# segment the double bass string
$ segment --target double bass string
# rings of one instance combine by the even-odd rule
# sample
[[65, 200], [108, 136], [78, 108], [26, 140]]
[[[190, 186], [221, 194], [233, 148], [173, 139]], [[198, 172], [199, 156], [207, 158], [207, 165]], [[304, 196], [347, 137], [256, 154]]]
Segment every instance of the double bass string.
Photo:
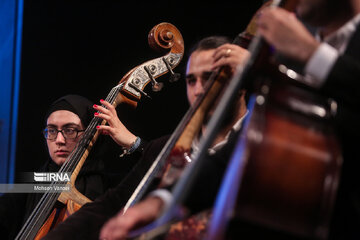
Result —
[[[74, 157], [73, 155], [68, 161], [67, 160], [60, 171], [65, 172], [73, 172], [78, 163], [81, 158], [81, 157], [88, 146], [89, 142], [96, 132], [96, 126], [98, 126], [103, 120], [99, 118], [94, 117], [87, 128], [83, 136], [79, 142], [77, 147], [75, 149]], [[115, 86], [111, 91], [108, 96], [107, 95], [106, 101], [111, 103], [114, 102], [120, 90], [119, 86]]]

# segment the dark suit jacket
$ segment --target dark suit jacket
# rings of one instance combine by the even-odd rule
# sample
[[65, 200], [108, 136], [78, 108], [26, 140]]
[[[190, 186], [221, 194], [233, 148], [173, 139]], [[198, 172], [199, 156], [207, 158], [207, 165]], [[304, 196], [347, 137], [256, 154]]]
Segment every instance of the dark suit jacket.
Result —
[[321, 90], [325, 94], [335, 99], [338, 104], [338, 112], [335, 118], [336, 129], [339, 137], [343, 153], [343, 164], [342, 175], [335, 208], [333, 218], [331, 229], [330, 239], [360, 239], [360, 176], [358, 172], [360, 169], [360, 156], [358, 140], [360, 136], [360, 76], [360, 28], [359, 25], [356, 31], [349, 43], [344, 55], [339, 57], [334, 66], [325, 84]]

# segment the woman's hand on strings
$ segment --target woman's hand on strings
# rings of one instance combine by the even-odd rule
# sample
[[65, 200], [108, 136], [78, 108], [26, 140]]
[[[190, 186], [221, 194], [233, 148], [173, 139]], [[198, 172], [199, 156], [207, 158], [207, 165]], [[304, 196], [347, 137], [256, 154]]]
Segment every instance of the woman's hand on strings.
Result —
[[97, 105], [93, 106], [95, 110], [99, 110], [95, 114], [95, 116], [100, 118], [106, 120], [107, 125], [100, 125], [96, 127], [102, 134], [106, 134], [111, 136], [114, 141], [119, 145], [126, 148], [130, 148], [135, 141], [137, 137], [129, 131], [120, 120], [117, 115], [116, 109], [113, 105], [108, 102], [104, 100], [100, 100], [100, 103], [104, 105], [105, 107]]

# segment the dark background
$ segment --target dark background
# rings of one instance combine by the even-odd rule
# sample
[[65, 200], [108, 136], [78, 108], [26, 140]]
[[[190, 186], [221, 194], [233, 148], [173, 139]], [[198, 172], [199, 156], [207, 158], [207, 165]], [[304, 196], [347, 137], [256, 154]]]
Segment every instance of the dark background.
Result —
[[[101, 98], [105, 99], [109, 92], [129, 70], [160, 55], [148, 46], [147, 35], [151, 28], [160, 22], [169, 22], [176, 26], [182, 34], [185, 45], [185, 51], [198, 40], [209, 35], [225, 35], [232, 38], [244, 30], [252, 16], [263, 2], [254, 0], [231, 2], [225, 1], [187, 4], [181, 1], [85, 1], [69, 2], [71, 1], [24, 0], [24, 11], [21, 79], [20, 90], [16, 171], [31, 171], [38, 168], [48, 156], [41, 130], [45, 127], [44, 115], [50, 104], [59, 97], [68, 94], [79, 94], [87, 97], [97, 104]], [[187, 54], [182, 61], [175, 71], [182, 73], [182, 77], [177, 83], [167, 84], [161, 92], [155, 93], [146, 87], [146, 92], [151, 95], [152, 100], [142, 99], [137, 108], [133, 110], [118, 106], [120, 118], [131, 131], [145, 138], [150, 139], [171, 133], [177, 125], [188, 108], [185, 92], [184, 75]], [[167, 81], [167, 75], [158, 80]]]

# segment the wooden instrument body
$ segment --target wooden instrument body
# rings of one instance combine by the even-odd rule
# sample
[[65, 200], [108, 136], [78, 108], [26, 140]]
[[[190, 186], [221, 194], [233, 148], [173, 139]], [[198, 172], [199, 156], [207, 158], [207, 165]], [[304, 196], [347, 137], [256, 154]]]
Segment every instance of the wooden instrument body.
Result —
[[42, 226], [39, 230], [35, 238], [33, 239], [38, 240], [39, 240], [46, 236], [46, 235], [51, 229], [55, 227], [60, 223], [64, 221], [71, 215], [77, 211], [83, 206], [71, 200], [68, 200], [66, 206], [56, 207], [53, 210], [47, 220]]
[[300, 236], [312, 237], [320, 239], [326, 239], [332, 210], [338, 186], [342, 161], [341, 151], [332, 127], [332, 114], [334, 103], [320, 95], [291, 84], [284, 84], [281, 80], [262, 83], [256, 96], [256, 102], [246, 134], [246, 165], [244, 175], [238, 195], [238, 202], [235, 212], [236, 217], [261, 225]]
[[158, 188], [170, 186], [171, 184], [175, 183], [178, 178], [180, 178], [183, 171], [185, 167], [189, 162], [190, 157], [191, 153], [191, 148], [193, 141], [199, 133], [206, 117], [209, 112], [216, 106], [216, 101], [220, 98], [231, 75], [231, 69], [228, 67], [222, 67], [217, 75], [214, 79], [211, 79], [211, 84], [207, 85], [207, 90], [203, 97], [196, 108], [196, 110], [193, 114], [184, 128], [181, 134], [172, 149], [169, 155], [166, 160], [166, 165]]
[[[255, 99], [255, 103], [249, 123], [245, 133], [245, 150], [244, 155], [245, 163], [244, 174], [237, 197], [237, 203], [234, 211], [236, 217], [274, 230], [307, 238], [326, 239], [339, 182], [342, 160], [341, 150], [334, 129], [332, 120], [336, 112], [336, 102], [321, 95], [314, 89], [298, 81], [297, 77], [303, 77], [293, 72], [280, 71], [281, 67], [271, 52], [271, 48], [259, 37], [259, 41], [254, 43], [254, 61], [251, 66], [250, 73], [244, 81], [251, 82]], [[280, 1], [277, 5], [291, 11], [295, 9], [297, 1]]]

